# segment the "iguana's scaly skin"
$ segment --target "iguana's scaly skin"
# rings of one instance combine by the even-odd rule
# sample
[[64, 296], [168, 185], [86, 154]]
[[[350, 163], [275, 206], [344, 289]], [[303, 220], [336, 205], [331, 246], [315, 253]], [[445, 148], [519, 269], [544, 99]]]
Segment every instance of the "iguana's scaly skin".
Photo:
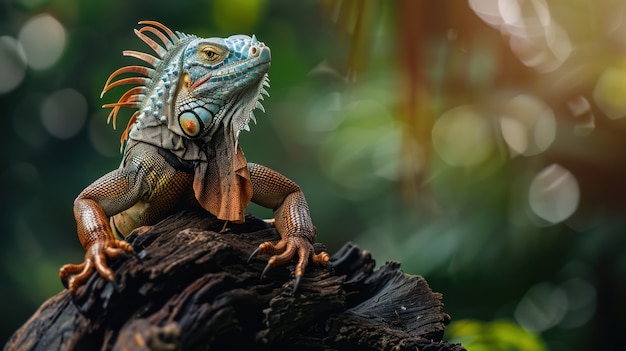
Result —
[[[59, 275], [70, 291], [75, 292], [95, 270], [105, 279], [113, 281], [116, 274], [107, 266], [107, 261], [133, 252], [132, 246], [115, 235], [127, 236], [134, 228], [154, 224], [169, 215], [184, 208], [201, 207], [225, 221], [240, 222], [244, 220], [244, 210], [250, 201], [274, 210], [274, 224], [282, 239], [276, 244], [262, 243], [252, 254], [271, 254], [266, 269], [287, 263], [297, 255], [294, 290], [309, 261], [323, 266], [329, 261], [326, 251], [316, 255], [313, 250], [315, 231], [304, 196], [297, 184], [267, 167], [247, 162], [237, 142], [240, 131], [249, 130], [248, 123], [254, 116], [251, 110], [262, 107], [259, 102], [267, 93], [263, 86], [269, 86], [267, 75], [270, 64], [270, 49], [254, 37], [239, 35], [226, 38], [200, 38], [172, 31], [158, 22], [142, 21], [145, 26], [134, 32], [156, 52], [157, 56], [134, 51], [125, 51], [124, 55], [141, 59], [154, 67], [128, 66], [115, 71], [106, 82], [103, 94], [115, 86], [126, 84], [136, 84], [115, 103], [103, 106], [112, 109], [110, 116], [114, 124], [120, 107], [137, 108], [122, 136], [124, 155], [120, 167], [97, 180], [80, 193], [73, 204], [79, 240], [86, 251], [84, 263], [63, 265]], [[126, 73], [135, 73], [143, 76], [118, 78]]]

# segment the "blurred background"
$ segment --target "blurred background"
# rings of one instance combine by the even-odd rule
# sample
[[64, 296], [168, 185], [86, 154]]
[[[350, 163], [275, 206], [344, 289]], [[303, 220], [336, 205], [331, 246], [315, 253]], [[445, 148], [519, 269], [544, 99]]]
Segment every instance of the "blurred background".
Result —
[[[119, 133], [107, 125], [102, 103], [116, 102], [124, 87], [99, 98], [105, 80], [116, 68], [139, 62], [120, 54], [123, 49], [151, 52], [132, 32], [139, 20], [158, 20], [173, 29], [205, 37], [252, 33], [272, 48], [271, 97], [265, 100], [266, 115], [257, 113], [258, 124], [239, 139], [248, 159], [272, 167], [299, 183], [307, 196], [320, 241], [332, 252], [349, 240], [370, 251], [379, 262], [400, 261], [405, 272], [424, 276], [434, 290], [444, 294], [445, 311], [453, 317], [445, 337], [472, 350], [578, 350], [619, 348], [626, 325], [626, 205], [626, 0], [550, 0], [384, 1], [368, 0], [274, 1], [265, 0], [155, 1], [0, 0], [0, 114], [2, 121], [0, 184], [3, 206], [0, 215], [0, 341], [4, 342], [45, 300], [63, 289], [57, 274], [61, 264], [82, 262], [83, 251], [76, 236], [71, 202], [90, 182], [119, 165]], [[264, 218], [272, 213], [253, 205], [250, 211]], [[133, 111], [124, 111], [119, 127]]]

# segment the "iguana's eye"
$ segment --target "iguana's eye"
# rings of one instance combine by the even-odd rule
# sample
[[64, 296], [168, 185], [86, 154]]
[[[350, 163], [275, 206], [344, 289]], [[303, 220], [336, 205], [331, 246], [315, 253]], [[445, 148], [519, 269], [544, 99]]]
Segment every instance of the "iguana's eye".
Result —
[[221, 62], [225, 57], [225, 50], [219, 47], [211, 45], [207, 45], [200, 48], [200, 54], [201, 58], [211, 64], [215, 64]]

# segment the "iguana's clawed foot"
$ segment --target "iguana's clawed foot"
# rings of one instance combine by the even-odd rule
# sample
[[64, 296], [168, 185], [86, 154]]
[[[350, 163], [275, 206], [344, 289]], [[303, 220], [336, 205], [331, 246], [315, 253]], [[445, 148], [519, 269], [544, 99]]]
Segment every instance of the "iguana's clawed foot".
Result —
[[84, 262], [80, 264], [67, 264], [61, 267], [59, 274], [64, 286], [73, 293], [86, 281], [95, 269], [104, 278], [110, 281], [114, 281], [115, 277], [113, 270], [108, 267], [107, 259], [115, 259], [126, 254], [133, 254], [133, 247], [125, 241], [121, 240], [108, 240], [106, 241], [98, 241], [89, 247], [86, 253]]
[[295, 280], [293, 290], [295, 292], [310, 260], [315, 265], [326, 266], [330, 258], [329, 254], [325, 251], [315, 254], [312, 243], [308, 241], [305, 237], [294, 237], [282, 238], [276, 245], [269, 242], [265, 242], [259, 245], [259, 247], [253, 251], [248, 260], [249, 261], [258, 254], [268, 254], [273, 255], [269, 259], [267, 264], [262, 273], [261, 277], [263, 278], [269, 269], [289, 263], [297, 253], [298, 259], [295, 270]]

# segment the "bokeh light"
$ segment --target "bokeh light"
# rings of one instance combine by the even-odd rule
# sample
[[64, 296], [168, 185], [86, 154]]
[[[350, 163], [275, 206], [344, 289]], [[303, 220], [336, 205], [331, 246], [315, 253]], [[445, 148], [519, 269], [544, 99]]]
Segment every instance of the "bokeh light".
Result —
[[541, 283], [530, 288], [519, 302], [515, 311], [515, 317], [518, 323], [528, 329], [535, 332], [541, 332], [546, 330], [559, 324], [566, 314], [568, 306], [567, 294], [559, 287], [549, 283]]
[[591, 105], [586, 97], [582, 96], [578, 96], [571, 99], [567, 102], [567, 105], [574, 118], [574, 134], [579, 135], [585, 136], [590, 134], [596, 127], [595, 118]]
[[561, 26], [553, 23], [545, 28], [545, 32], [543, 36], [536, 38], [521, 36], [511, 36], [510, 43], [511, 49], [517, 54], [519, 59], [526, 65], [534, 68], [543, 73], [551, 72], [561, 67], [568, 58], [572, 52], [572, 46], [567, 33]]
[[479, 112], [476, 107], [467, 105], [454, 108], [443, 114], [436, 122], [433, 127], [432, 132], [433, 145], [439, 156], [448, 164], [452, 166], [474, 166], [485, 160], [492, 152], [494, 148], [492, 129], [487, 121]]
[[18, 39], [24, 49], [29, 67], [36, 70], [43, 70], [51, 67], [59, 60], [64, 50], [66, 41], [66, 34], [65, 29], [59, 21], [49, 14], [44, 13], [32, 17], [23, 26], [19, 33]]
[[523, 94], [515, 97], [508, 101], [503, 107], [501, 113], [500, 124], [502, 135], [505, 141], [513, 154], [522, 154], [526, 156], [535, 155], [545, 151], [553, 142], [556, 136], [556, 122], [554, 114], [550, 107], [540, 100], [532, 96]]
[[76, 135], [84, 125], [86, 119], [87, 109], [87, 103], [82, 94], [72, 89], [65, 89], [55, 92], [45, 99], [41, 107], [41, 116], [42, 122], [46, 130], [52, 135], [60, 139], [67, 139]]
[[617, 68], [613, 67], [609, 67], [604, 70], [597, 82], [593, 91], [593, 97], [598, 106], [607, 117], [614, 119], [623, 118], [626, 114], [626, 99], [623, 97], [626, 96], [626, 69]]
[[566, 315], [561, 322], [559, 326], [562, 328], [577, 328], [587, 324], [593, 316], [596, 309], [596, 299], [597, 297], [596, 290], [592, 284], [582, 278], [574, 277], [562, 283], [560, 286], [567, 296], [568, 308]]
[[517, 305], [515, 311], [515, 317], [518, 323], [526, 328], [535, 332], [541, 332], [556, 326], [563, 328], [575, 328], [587, 323], [595, 311], [596, 301], [596, 292], [594, 287], [584, 279], [577, 277], [573, 277], [558, 285], [547, 282], [543, 282], [531, 287]]
[[570, 56], [573, 50], [572, 44], [568, 34], [552, 17], [548, 3], [544, 0], [469, 0], [470, 6], [477, 15], [484, 21], [509, 36], [509, 46], [523, 64], [543, 73], [551, 72], [561, 67]]
[[503, 19], [500, 13], [499, 4], [499, 0], [469, 0], [469, 4], [471, 9], [484, 21], [488, 24], [494, 27], [499, 27], [504, 23]]
[[0, 94], [6, 93], [16, 88], [21, 83], [25, 76], [26, 70], [26, 59], [24, 51], [19, 42], [17, 42], [14, 38], [7, 36], [2, 36], [0, 39], [0, 78]]
[[529, 188], [529, 200], [530, 208], [534, 214], [552, 224], [558, 223], [563, 221], [572, 215], [576, 210], [578, 206], [580, 196], [580, 192], [578, 184], [573, 174], [558, 164], [552, 164], [538, 173], [532, 181]]

